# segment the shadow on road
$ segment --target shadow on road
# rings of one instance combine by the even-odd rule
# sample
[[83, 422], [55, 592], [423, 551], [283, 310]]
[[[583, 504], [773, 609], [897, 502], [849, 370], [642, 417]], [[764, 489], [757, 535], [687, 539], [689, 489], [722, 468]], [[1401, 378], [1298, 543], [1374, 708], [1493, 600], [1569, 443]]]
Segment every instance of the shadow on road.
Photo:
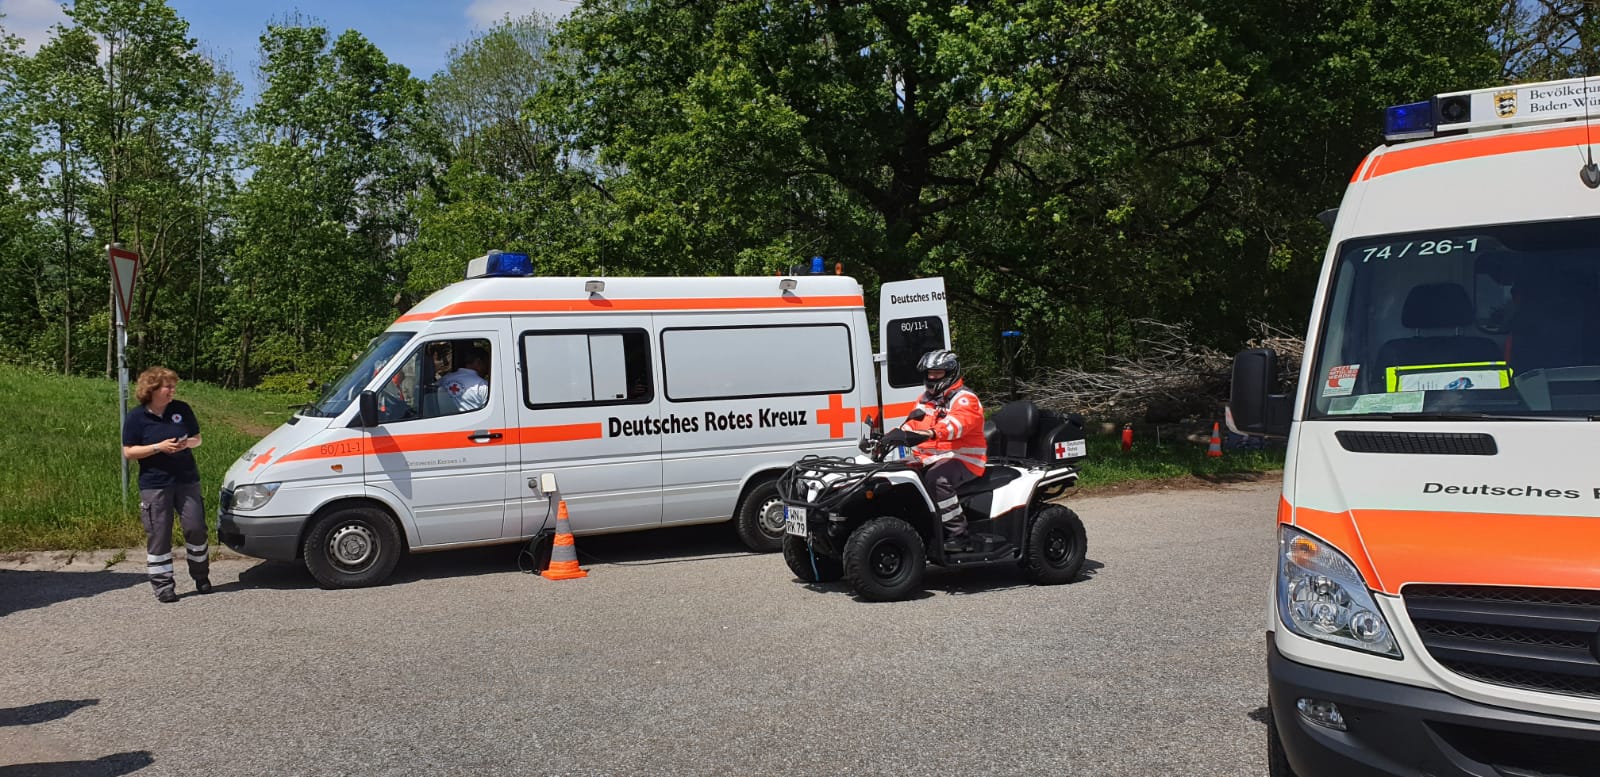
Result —
[[24, 725], [30, 725], [63, 718], [79, 709], [98, 704], [99, 699], [83, 699], [81, 700], [58, 700], [11, 708], [0, 708], [0, 727]]
[[1256, 722], [1263, 725], [1267, 725], [1270, 721], [1271, 715], [1270, 710], [1265, 706], [1261, 706], [1247, 713], [1247, 717]]
[[0, 767], [0, 777], [116, 777], [136, 772], [154, 763], [153, 755], [147, 751], [132, 751], [105, 756], [95, 760], [24, 764]]
[[[617, 534], [579, 537], [575, 542], [580, 563], [587, 567], [593, 565], [642, 565], [702, 560], [708, 557], [746, 555], [751, 552], [736, 538], [731, 522], [715, 524], [665, 528]], [[527, 542], [417, 554], [403, 557], [385, 585], [403, 585], [411, 582], [498, 573], [528, 568], [532, 563], [522, 555]], [[218, 583], [213, 590], [213, 595], [248, 589], [296, 590], [318, 587], [316, 581], [301, 564], [264, 561], [241, 572], [237, 582]]]
[[[1021, 576], [1021, 571], [1013, 564], [995, 563], [966, 569], [955, 569], [933, 566], [927, 568], [923, 589], [908, 596], [902, 601], [914, 601], [931, 597], [935, 591], [954, 596], [961, 596], [1013, 589], [1035, 587]], [[844, 581], [823, 583], [803, 583], [807, 588], [822, 593], [855, 596], [853, 589]], [[1079, 575], [1069, 585], [1077, 585], [1093, 578], [1105, 564], [1091, 559], [1086, 559]], [[790, 578], [796, 582], [803, 582], [796, 578]]]
[[109, 591], [137, 585], [149, 585], [145, 574], [124, 572], [71, 572], [32, 570], [0, 570], [0, 617], [23, 610], [49, 606], [72, 599], [95, 596]]

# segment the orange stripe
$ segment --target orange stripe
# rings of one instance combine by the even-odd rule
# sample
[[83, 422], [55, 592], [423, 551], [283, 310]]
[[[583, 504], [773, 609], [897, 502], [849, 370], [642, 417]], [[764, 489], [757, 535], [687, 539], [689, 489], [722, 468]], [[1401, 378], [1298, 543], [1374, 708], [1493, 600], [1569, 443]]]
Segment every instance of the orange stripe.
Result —
[[1382, 579], [1368, 555], [1355, 526], [1348, 513], [1325, 512], [1303, 507], [1296, 508], [1284, 500], [1279, 512], [1281, 522], [1286, 511], [1292, 517], [1293, 525], [1326, 540], [1341, 551], [1353, 564], [1369, 585], [1379, 590], [1385, 590]]
[[[1296, 524], [1334, 544], [1352, 558], [1364, 575], [1374, 566], [1381, 574], [1381, 590], [1396, 595], [1405, 584], [1422, 583], [1600, 589], [1600, 567], [1594, 562], [1594, 549], [1600, 546], [1600, 518], [1568, 516], [1399, 510], [1358, 510], [1354, 516], [1299, 508], [1294, 509]], [[1355, 528], [1358, 524], [1363, 542], [1357, 542]]]
[[567, 533], [565, 534], [556, 534], [553, 540], [553, 545], [558, 546], [570, 546], [575, 545], [573, 534]]
[[395, 323], [427, 321], [446, 316], [533, 313], [567, 313], [628, 311], [632, 312], [837, 307], [863, 307], [863, 298], [858, 295], [816, 296], [787, 295], [765, 297], [642, 299], [610, 300], [598, 298], [550, 300], [475, 300], [453, 303], [435, 311], [423, 312], [410, 312], [398, 318]]
[[499, 429], [490, 431], [501, 433], [502, 438], [481, 442], [469, 440], [465, 431], [386, 436], [380, 437], [370, 436], [295, 450], [279, 459], [279, 463], [294, 461], [355, 456], [408, 453], [499, 445], [559, 442], [602, 438], [602, 423], [590, 423]]
[[1587, 143], [1585, 128], [1581, 125], [1502, 135], [1473, 137], [1467, 136], [1451, 141], [1426, 145], [1394, 148], [1376, 157], [1361, 176], [1364, 181], [1383, 175], [1430, 165], [1475, 158], [1569, 146], [1581, 146]]

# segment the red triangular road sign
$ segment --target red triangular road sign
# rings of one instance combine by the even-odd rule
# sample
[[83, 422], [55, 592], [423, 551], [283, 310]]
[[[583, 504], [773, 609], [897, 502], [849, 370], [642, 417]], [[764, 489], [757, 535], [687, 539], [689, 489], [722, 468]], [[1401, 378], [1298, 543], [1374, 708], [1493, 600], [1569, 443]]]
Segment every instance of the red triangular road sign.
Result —
[[140, 254], [115, 246], [109, 246], [108, 250], [113, 284], [117, 305], [117, 312], [125, 324], [130, 320], [133, 291], [140, 265]]

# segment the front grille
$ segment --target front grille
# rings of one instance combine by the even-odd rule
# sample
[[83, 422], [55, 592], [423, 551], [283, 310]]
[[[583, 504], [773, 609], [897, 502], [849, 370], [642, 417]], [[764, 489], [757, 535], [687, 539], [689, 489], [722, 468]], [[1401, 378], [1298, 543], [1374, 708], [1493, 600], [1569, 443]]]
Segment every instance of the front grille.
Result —
[[1401, 591], [1411, 619], [1431, 657], [1453, 672], [1479, 681], [1515, 688], [1600, 699], [1600, 591], [1468, 586], [1411, 585]]
[[1446, 743], [1472, 760], [1493, 766], [1501, 775], [1523, 777], [1583, 777], [1596, 774], [1596, 764], [1600, 762], [1600, 742], [1593, 738], [1558, 737], [1453, 724], [1433, 723], [1432, 727]]
[[1334, 436], [1347, 451], [1362, 453], [1459, 455], [1496, 455], [1498, 451], [1496, 440], [1492, 435], [1480, 433], [1400, 432], [1339, 430]]

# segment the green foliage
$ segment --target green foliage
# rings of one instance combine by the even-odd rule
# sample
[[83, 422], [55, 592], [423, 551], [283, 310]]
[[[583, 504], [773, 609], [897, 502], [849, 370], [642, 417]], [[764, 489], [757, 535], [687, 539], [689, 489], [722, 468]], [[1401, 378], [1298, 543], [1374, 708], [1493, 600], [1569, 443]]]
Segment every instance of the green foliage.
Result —
[[[0, 491], [0, 551], [35, 549], [83, 549], [143, 546], [143, 532], [137, 516], [137, 463], [130, 463], [128, 495], [120, 495], [120, 413], [116, 381], [55, 375], [0, 364], [0, 390], [27, 409], [29, 421], [0, 428], [0, 445], [9, 451], [30, 453], [0, 457], [0, 480], [8, 485]], [[227, 467], [264, 434], [287, 419], [298, 396], [254, 391], [228, 391], [186, 379], [179, 386], [179, 396], [193, 406], [202, 425], [202, 446], [194, 450], [202, 475], [202, 493], [211, 511]]]

